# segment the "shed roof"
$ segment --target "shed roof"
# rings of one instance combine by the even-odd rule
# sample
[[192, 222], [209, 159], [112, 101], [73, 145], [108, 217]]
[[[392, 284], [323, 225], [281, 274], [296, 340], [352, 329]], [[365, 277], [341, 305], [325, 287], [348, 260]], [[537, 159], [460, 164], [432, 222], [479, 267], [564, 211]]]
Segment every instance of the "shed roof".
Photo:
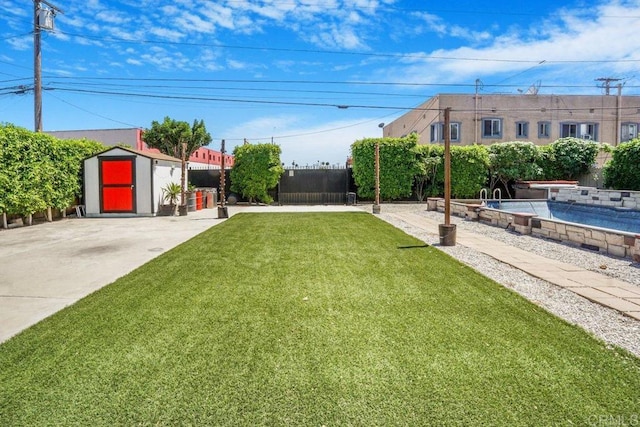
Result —
[[145, 151], [134, 149], [130, 147], [122, 146], [117, 146], [108, 149], [98, 154], [98, 155], [102, 155], [106, 153], [115, 149], [120, 149], [145, 157], [152, 159], [168, 161], [172, 162], [181, 163], [181, 159], [161, 153], [150, 151]]

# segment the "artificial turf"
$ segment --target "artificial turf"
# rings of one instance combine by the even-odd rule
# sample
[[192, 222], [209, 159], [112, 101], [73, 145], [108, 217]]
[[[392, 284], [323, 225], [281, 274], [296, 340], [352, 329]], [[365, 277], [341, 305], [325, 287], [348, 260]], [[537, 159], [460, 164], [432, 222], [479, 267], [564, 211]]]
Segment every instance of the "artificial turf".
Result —
[[471, 425], [587, 425], [605, 421], [640, 422], [640, 361], [623, 350], [610, 347], [451, 258], [366, 213], [239, 214], [161, 256], [106, 287], [0, 345], [0, 425]]

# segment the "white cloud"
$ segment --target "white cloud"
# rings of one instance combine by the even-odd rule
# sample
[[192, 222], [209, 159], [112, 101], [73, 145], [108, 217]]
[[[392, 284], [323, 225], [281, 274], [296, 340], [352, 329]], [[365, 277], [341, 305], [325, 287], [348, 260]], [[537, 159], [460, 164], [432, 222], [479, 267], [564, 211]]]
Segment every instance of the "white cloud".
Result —
[[[622, 58], [639, 58], [640, 40], [637, 36], [637, 20], [620, 20], [626, 16], [638, 16], [639, 1], [627, 6], [616, 4], [598, 7], [588, 16], [571, 13], [559, 13], [553, 22], [533, 23], [534, 32], [527, 29], [513, 30], [495, 37], [490, 44], [482, 47], [464, 46], [447, 50], [443, 49], [425, 53], [417, 53], [412, 57], [406, 57], [402, 60], [403, 66], [384, 69], [381, 74], [392, 76], [394, 81], [431, 82], [455, 82], [468, 81], [478, 77], [521, 72], [533, 67], [537, 71], [556, 71], [561, 69], [577, 78], [583, 72], [593, 73], [586, 63], [573, 63], [565, 61], [603, 61], [598, 64], [599, 73], [622, 72], [637, 68], [635, 63], [605, 62]], [[539, 66], [540, 61], [547, 61]]]
[[206, 21], [196, 14], [195, 13], [183, 12], [180, 17], [176, 18], [176, 22], [178, 26], [195, 32], [204, 33], [212, 33], [215, 28], [212, 22]]
[[6, 41], [12, 48], [19, 51], [23, 51], [27, 50], [32, 49], [33, 43], [33, 36], [24, 36], [22, 37], [17, 37], [11, 38]]
[[150, 33], [159, 37], [165, 39], [172, 41], [178, 41], [184, 38], [184, 33], [178, 31], [163, 27], [155, 27], [150, 30]]
[[454, 37], [464, 39], [469, 41], [478, 42], [485, 41], [491, 38], [491, 34], [486, 31], [476, 31], [457, 25], [453, 25], [447, 22], [439, 16], [424, 12], [417, 12], [413, 14], [426, 24], [426, 28], [424, 29], [417, 27], [415, 31], [419, 33], [427, 31], [435, 32], [437, 34], [441, 37]]

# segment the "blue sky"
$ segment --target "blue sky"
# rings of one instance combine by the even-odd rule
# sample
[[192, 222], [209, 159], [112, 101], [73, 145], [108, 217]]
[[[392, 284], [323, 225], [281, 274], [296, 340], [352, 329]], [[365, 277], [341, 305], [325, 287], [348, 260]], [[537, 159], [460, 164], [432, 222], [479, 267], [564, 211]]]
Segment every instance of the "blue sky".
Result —
[[[609, 77], [621, 79], [624, 94], [638, 94], [640, 86], [640, 24], [640, 1], [526, 1], [513, 0], [438, 2], [411, 0], [155, 0], [50, 0], [65, 12], [55, 17], [55, 31], [42, 34], [43, 129], [66, 130], [135, 127], [145, 128], [167, 116], [189, 122], [202, 118], [214, 140], [210, 147], [218, 149], [223, 138], [229, 150], [246, 138], [251, 142], [275, 142], [282, 147], [282, 160], [287, 164], [344, 163], [354, 140], [382, 135], [378, 123], [387, 123], [438, 93], [473, 93], [478, 78], [482, 93], [518, 93], [539, 84], [541, 94], [601, 94], [596, 78]], [[33, 5], [31, 1], [0, 0], [0, 121], [33, 129]]]

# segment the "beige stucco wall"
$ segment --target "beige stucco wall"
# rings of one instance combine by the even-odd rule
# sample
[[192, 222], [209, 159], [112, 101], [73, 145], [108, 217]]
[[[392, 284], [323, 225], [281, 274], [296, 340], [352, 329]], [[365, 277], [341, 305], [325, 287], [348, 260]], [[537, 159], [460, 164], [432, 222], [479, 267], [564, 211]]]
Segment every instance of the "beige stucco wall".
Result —
[[[460, 123], [460, 141], [454, 144], [465, 145], [476, 143], [487, 145], [494, 143], [520, 140], [533, 142], [541, 146], [550, 143], [560, 138], [561, 123], [594, 123], [598, 125], [597, 141], [618, 145], [620, 126], [624, 123], [640, 123], [640, 96], [622, 96], [618, 106], [618, 97], [614, 95], [535, 95], [529, 94], [507, 95], [479, 95], [476, 101], [475, 94], [440, 94], [385, 126], [383, 130], [383, 136], [400, 137], [416, 131], [420, 136], [420, 142], [424, 144], [430, 143], [430, 132], [432, 124], [444, 122], [444, 108], [451, 107], [450, 121]], [[502, 119], [502, 138], [482, 138], [482, 120], [487, 118]], [[528, 138], [516, 138], [516, 122], [529, 122]], [[548, 138], [538, 138], [538, 122], [550, 122], [550, 134]]]

